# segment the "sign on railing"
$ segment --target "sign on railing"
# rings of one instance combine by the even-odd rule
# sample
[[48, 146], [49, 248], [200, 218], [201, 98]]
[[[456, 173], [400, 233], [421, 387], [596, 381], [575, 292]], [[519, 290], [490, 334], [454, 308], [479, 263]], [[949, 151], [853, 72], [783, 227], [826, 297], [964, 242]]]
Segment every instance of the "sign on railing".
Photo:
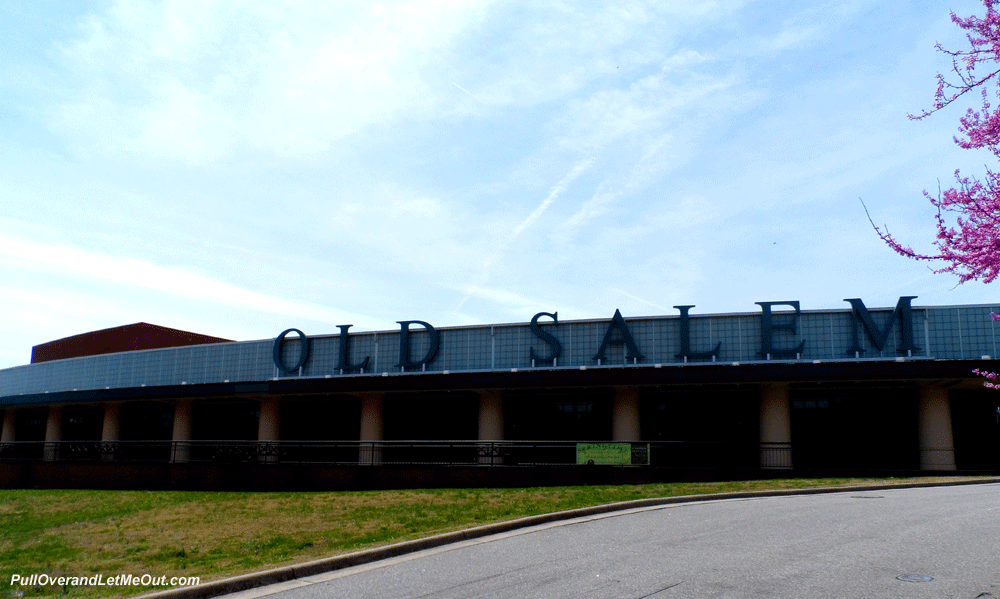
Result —
[[578, 465], [649, 465], [649, 443], [608, 442], [606, 443], [578, 443], [576, 447]]

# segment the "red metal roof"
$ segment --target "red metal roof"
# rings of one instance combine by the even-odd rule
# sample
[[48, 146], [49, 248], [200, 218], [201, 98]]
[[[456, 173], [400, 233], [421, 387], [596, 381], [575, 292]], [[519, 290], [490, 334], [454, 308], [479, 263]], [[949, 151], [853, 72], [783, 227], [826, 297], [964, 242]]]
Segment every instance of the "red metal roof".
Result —
[[37, 345], [32, 348], [31, 364], [76, 357], [139, 350], [175, 347], [225, 342], [230, 340], [140, 322], [123, 326], [85, 333]]

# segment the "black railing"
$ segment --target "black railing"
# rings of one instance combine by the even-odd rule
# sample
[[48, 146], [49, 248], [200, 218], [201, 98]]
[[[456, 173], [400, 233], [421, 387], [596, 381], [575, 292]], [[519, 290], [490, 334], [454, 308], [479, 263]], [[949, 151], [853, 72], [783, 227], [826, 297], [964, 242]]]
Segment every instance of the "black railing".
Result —
[[[529, 466], [576, 465], [578, 461], [578, 442], [574, 441], [87, 441], [35, 442], [25, 441], [0, 444], [0, 461], [120, 462], [290, 464], [373, 465], [436, 465]], [[769, 458], [775, 450], [762, 444], [719, 442], [676, 442], [648, 442], [648, 453], [641, 464], [664, 467], [703, 468], [756, 468], [760, 466], [787, 467], [788, 460]], [[782, 447], [779, 452], [791, 451]]]

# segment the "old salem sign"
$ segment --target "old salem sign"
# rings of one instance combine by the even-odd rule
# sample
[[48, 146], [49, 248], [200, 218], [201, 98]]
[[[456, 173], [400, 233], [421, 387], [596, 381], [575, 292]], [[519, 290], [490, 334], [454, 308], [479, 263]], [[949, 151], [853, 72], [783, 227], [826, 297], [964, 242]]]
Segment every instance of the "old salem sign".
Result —
[[[859, 339], [859, 323], [864, 328], [875, 347], [881, 351], [885, 345], [896, 321], [898, 320], [901, 341], [896, 350], [905, 355], [918, 350], [913, 341], [911, 300], [917, 296], [904, 296], [899, 299], [889, 320], [882, 329], [877, 326], [860, 298], [845, 299], [852, 307], [853, 341], [851, 347], [845, 348], [845, 354], [858, 355], [864, 352]], [[796, 347], [776, 346], [774, 336], [776, 332], [797, 334], [800, 310], [799, 301], [775, 302], [756, 302], [761, 308], [759, 354], [763, 357], [795, 357], [802, 353], [807, 341], [802, 339]], [[439, 332], [429, 323], [419, 320], [397, 321], [400, 326], [398, 362], [395, 366], [403, 370], [423, 367], [435, 360], [439, 345]], [[309, 339], [302, 331], [293, 328], [283, 331], [273, 342], [273, 362], [278, 369], [289, 374], [300, 370], [309, 360]], [[626, 358], [636, 363], [644, 357], [620, 311], [616, 311], [609, 324], [602, 341], [592, 359], [598, 363], [606, 359], [605, 351], [610, 344], [625, 344]], [[531, 317], [530, 332], [547, 346], [547, 353], [540, 354], [532, 347], [528, 349], [532, 366], [538, 363], [557, 365], [562, 349], [559, 337], [541, 327], [539, 318], [550, 319], [553, 324], [558, 324], [558, 313], [541, 312]], [[696, 351], [691, 348], [689, 312], [693, 305], [673, 306], [679, 310], [679, 359], [713, 359], [720, 354], [721, 342], [709, 350]], [[339, 371], [364, 371], [370, 362], [370, 355], [356, 361], [351, 355], [351, 336], [348, 332], [352, 325], [339, 325]], [[429, 347], [419, 359], [411, 358], [410, 335], [412, 326], [421, 327], [429, 336]], [[287, 338], [292, 332], [299, 337], [301, 348], [294, 363], [286, 363], [282, 357], [282, 350]], [[772, 306], [786, 306], [792, 308], [791, 312], [772, 314]], [[775, 322], [775, 316], [780, 316], [780, 322]]]

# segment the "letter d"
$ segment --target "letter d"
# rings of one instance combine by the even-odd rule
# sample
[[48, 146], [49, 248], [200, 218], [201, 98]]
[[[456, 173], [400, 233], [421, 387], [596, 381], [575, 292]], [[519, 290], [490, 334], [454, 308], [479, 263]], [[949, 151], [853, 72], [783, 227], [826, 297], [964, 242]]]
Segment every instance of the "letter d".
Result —
[[[439, 342], [439, 333], [433, 326], [426, 322], [417, 320], [411, 321], [397, 321], [401, 326], [399, 340], [400, 340], [399, 351], [399, 363], [395, 366], [407, 368], [419, 367], [433, 360], [438, 350]], [[423, 358], [419, 360], [410, 360], [409, 356], [410, 350], [410, 334], [409, 327], [412, 323], [424, 328], [428, 334], [429, 338], [429, 347]]]

